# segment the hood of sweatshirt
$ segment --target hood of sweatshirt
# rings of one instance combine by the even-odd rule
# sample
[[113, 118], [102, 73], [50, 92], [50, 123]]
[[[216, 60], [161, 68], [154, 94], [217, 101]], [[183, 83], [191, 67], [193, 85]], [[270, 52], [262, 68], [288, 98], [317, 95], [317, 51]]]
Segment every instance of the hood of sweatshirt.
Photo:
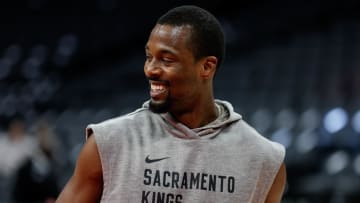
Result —
[[[219, 116], [215, 120], [204, 126], [198, 127], [200, 128], [195, 128], [191, 129], [175, 119], [170, 113], [159, 114], [164, 122], [163, 127], [173, 135], [180, 138], [187, 139], [208, 139], [213, 138], [218, 135], [221, 131], [223, 129], [235, 122], [242, 119], [241, 115], [235, 112], [232, 105], [228, 101], [220, 100], [216, 99], [215, 101], [219, 114]], [[149, 108], [149, 101], [147, 101], [143, 104], [143, 108]]]

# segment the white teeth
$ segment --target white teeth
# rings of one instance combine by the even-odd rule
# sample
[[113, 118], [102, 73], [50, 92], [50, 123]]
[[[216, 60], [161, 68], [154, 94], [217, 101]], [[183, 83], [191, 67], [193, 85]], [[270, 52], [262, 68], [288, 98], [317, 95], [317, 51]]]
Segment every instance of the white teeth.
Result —
[[166, 88], [162, 85], [151, 84], [151, 90], [160, 91], [164, 90]]

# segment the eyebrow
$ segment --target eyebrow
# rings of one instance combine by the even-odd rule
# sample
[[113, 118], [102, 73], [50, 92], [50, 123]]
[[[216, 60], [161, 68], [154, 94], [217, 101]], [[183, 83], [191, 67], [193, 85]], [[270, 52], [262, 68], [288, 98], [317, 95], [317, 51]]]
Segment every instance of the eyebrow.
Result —
[[[161, 48], [160, 50], [161, 54], [167, 54], [176, 55], [176, 53], [168, 49]], [[150, 49], [149, 48], [148, 45], [145, 45], [145, 49], [146, 51]]]

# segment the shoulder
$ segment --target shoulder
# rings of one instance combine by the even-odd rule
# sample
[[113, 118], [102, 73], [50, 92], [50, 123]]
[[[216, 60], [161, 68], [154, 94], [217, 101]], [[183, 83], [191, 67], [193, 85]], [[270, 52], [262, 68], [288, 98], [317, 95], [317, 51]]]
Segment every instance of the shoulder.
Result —
[[284, 160], [285, 154], [285, 147], [281, 144], [273, 141], [269, 139], [261, 134], [244, 120], [239, 120], [236, 125], [236, 129], [240, 134], [242, 142], [244, 143], [251, 148], [256, 149], [257, 153], [264, 155], [264, 158], [276, 159], [279, 164]]
[[121, 123], [126, 122], [133, 121], [140, 117], [149, 116], [150, 112], [151, 113], [148, 109], [144, 108], [140, 108], [136, 110], [127, 114], [126, 114], [108, 119], [103, 121], [96, 124], [89, 124], [91, 125], [106, 126], [110, 126]]
[[127, 114], [111, 118], [98, 123], [93, 123], [89, 124], [86, 128], [86, 135], [87, 137], [92, 134], [101, 134], [108, 133], [108, 131], [112, 131], [120, 129], [126, 129], [126, 127], [133, 126], [141, 122], [148, 117], [150, 117], [152, 113], [147, 109], [145, 108], [140, 108], [128, 114]]
[[[263, 173], [265, 173], [267, 177], [277, 178], [281, 183], [286, 173], [285, 170], [285, 163], [284, 165], [286, 151], [284, 146], [281, 144], [273, 141], [266, 137], [262, 135], [255, 129], [244, 120], [240, 120], [237, 125], [238, 130], [239, 130], [247, 148], [248, 153], [251, 153], [256, 160], [255, 162], [259, 164], [260, 166], [265, 167]], [[271, 182], [273, 181], [271, 178]], [[282, 185], [282, 183], [278, 185]]]

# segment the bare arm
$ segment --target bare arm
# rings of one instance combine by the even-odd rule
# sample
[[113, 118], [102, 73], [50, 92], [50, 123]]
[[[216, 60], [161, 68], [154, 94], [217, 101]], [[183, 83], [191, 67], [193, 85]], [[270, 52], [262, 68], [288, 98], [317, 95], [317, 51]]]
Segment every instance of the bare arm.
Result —
[[276, 176], [272, 186], [268, 194], [266, 201], [266, 203], [280, 203], [283, 195], [286, 183], [286, 168], [284, 163], [283, 163], [280, 168]]
[[101, 163], [97, 147], [94, 136], [90, 136], [84, 145], [82, 150], [79, 155], [74, 172], [74, 173], [66, 185], [56, 201], [56, 203], [92, 203], [99, 202], [102, 194], [103, 185], [102, 170]]

